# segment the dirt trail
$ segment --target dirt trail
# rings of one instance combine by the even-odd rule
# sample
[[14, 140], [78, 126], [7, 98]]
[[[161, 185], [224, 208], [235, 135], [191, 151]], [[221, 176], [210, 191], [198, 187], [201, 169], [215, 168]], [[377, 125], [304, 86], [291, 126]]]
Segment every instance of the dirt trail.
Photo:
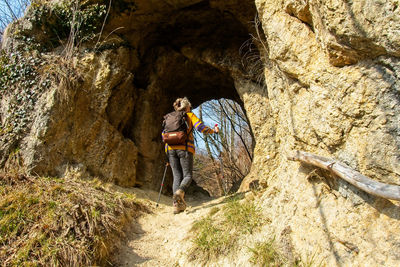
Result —
[[127, 234], [127, 238], [123, 242], [122, 247], [113, 261], [115, 266], [179, 266], [178, 261], [183, 252], [184, 254], [190, 245], [190, 240], [186, 239], [188, 233], [191, 228], [193, 223], [207, 214], [212, 207], [220, 204], [221, 199], [213, 199], [202, 196], [187, 196], [186, 200], [188, 207], [185, 212], [175, 215], [173, 214], [172, 201], [171, 197], [162, 196], [158, 207], [156, 207], [156, 203], [158, 195], [157, 192], [140, 190], [134, 189], [135, 193], [139, 199], [144, 199], [148, 200], [151, 213], [141, 216], [137, 222], [133, 222]]

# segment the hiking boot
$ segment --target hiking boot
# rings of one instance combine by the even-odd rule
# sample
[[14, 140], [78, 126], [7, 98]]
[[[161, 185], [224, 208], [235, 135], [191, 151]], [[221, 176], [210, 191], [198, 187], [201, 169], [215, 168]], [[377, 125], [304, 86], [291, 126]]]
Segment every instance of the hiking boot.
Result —
[[182, 202], [186, 204], [185, 200], [184, 199], [185, 192], [181, 189], [178, 189], [175, 193], [180, 199]]
[[180, 213], [180, 211], [179, 206], [177, 201], [173, 200], [173, 213], [176, 214]]
[[179, 200], [174, 200], [173, 203], [173, 213], [176, 214], [177, 214], [184, 211], [186, 208], [186, 204]]
[[182, 212], [186, 209], [186, 203], [184, 200], [184, 191], [180, 189], [178, 190], [177, 190], [173, 196], [173, 198], [174, 214], [176, 214]]

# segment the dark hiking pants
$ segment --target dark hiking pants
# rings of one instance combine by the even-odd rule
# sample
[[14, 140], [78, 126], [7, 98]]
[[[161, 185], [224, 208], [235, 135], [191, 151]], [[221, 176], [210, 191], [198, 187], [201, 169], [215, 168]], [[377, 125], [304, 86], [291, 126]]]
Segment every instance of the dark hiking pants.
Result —
[[179, 189], [181, 189], [185, 192], [192, 180], [193, 164], [193, 154], [188, 151], [182, 150], [169, 150], [168, 153], [169, 162], [173, 173], [173, 194]]

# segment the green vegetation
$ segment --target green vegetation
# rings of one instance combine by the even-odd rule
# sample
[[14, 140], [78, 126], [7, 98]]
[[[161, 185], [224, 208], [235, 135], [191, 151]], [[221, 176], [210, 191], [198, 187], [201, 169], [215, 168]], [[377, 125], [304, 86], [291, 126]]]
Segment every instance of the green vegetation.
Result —
[[[0, 126], [0, 135], [17, 140], [28, 130], [32, 120], [32, 113], [41, 95], [51, 87], [57, 87], [60, 99], [67, 100], [73, 83], [77, 80], [78, 74], [72, 60], [81, 44], [94, 39], [99, 33], [107, 14], [106, 5], [94, 4], [81, 5], [79, 1], [46, 1], [38, 0], [33, 2], [24, 20], [31, 22], [31, 27], [27, 27], [29, 24], [15, 21], [11, 28], [13, 35], [9, 36], [7, 52], [3, 50], [0, 51], [0, 90], [2, 94], [7, 95], [8, 113]], [[50, 51], [62, 45], [64, 51], [59, 54], [48, 55], [44, 51]]]
[[31, 177], [24, 175], [12, 175], [0, 174], [0, 261], [3, 266], [91, 266], [97, 264], [103, 265], [113, 248], [113, 240], [122, 234], [121, 229], [134, 212], [139, 212], [140, 207], [133, 196], [109, 191], [98, 182], [94, 181], [64, 180], [65, 179]]
[[229, 225], [237, 230], [235, 231], [244, 234], [252, 234], [255, 229], [260, 225], [261, 221], [261, 216], [260, 212], [253, 203], [245, 201], [240, 203], [238, 200], [233, 200], [235, 201], [228, 202], [224, 209], [224, 215]]
[[302, 267], [322, 266], [322, 262], [321, 261], [318, 265], [315, 261], [316, 254], [315, 253], [313, 254], [308, 254], [305, 259], [297, 259], [294, 265], [297, 267], [297, 266]]
[[[3, 135], [8, 134], [19, 135], [28, 129], [27, 127], [31, 121], [30, 115], [34, 108], [34, 107], [42, 92], [50, 86], [51, 82], [49, 75], [40, 76], [39, 71], [44, 61], [40, 57], [29, 55], [23, 51], [17, 51], [7, 54], [2, 50], [0, 53], [0, 91], [6, 91], [11, 93], [12, 97], [9, 98], [8, 107], [8, 114], [7, 118], [0, 127], [0, 133]], [[7, 94], [3, 92], [1, 93], [7, 95]]]
[[[252, 233], [261, 225], [261, 214], [254, 204], [246, 201], [241, 201], [237, 198], [233, 198], [220, 210], [213, 208], [208, 216], [196, 222], [192, 229], [194, 236], [193, 243], [194, 245], [190, 254], [190, 259], [204, 261], [226, 254], [237, 247], [237, 243], [241, 236]], [[222, 216], [218, 216], [221, 212]]]
[[270, 267], [275, 266], [280, 266], [284, 265], [285, 261], [283, 259], [277, 251], [274, 244], [274, 239], [271, 240], [263, 242], [257, 242], [254, 247], [255, 248], [250, 248], [248, 249], [252, 252], [251, 263], [256, 264], [260, 266]]
[[266, 241], [261, 242], [257, 242], [252, 248], [248, 247], [249, 251], [253, 254], [250, 259], [250, 262], [257, 266], [270, 267], [287, 266], [300, 267], [304, 267], [321, 266], [321, 264], [317, 265], [315, 263], [315, 255], [309, 256], [304, 260], [297, 258], [294, 259], [293, 262], [290, 261], [284, 257], [279, 253], [275, 243], [275, 239], [271, 239]]
[[27, 20], [31, 22], [36, 29], [46, 29], [46, 31], [41, 34], [45, 34], [48, 38], [47, 40], [42, 40], [48, 42], [47, 47], [51, 49], [59, 45], [62, 40], [73, 37], [73, 41], [75, 45], [87, 41], [92, 40], [100, 30], [106, 15], [106, 5], [93, 4], [83, 6], [76, 0], [74, 1], [63, 1], [52, 4], [33, 3], [32, 10], [28, 15]]
[[5, 90], [10, 88], [16, 84], [25, 88], [31, 88], [38, 83], [38, 77], [35, 66], [40, 65], [41, 59], [36, 57], [30, 56], [26, 57], [20, 52], [16, 52], [7, 54], [2, 50], [0, 53], [0, 90]]
[[194, 240], [195, 248], [200, 250], [205, 258], [215, 257], [225, 252], [232, 245], [234, 240], [231, 239], [232, 236], [219, 227], [214, 224], [212, 218], [209, 216], [195, 223], [193, 230], [197, 232]]
[[[255, 203], [243, 199], [243, 194], [236, 194], [229, 197], [224, 201], [227, 204], [221, 208], [213, 206], [208, 215], [195, 223], [191, 230], [193, 234], [192, 247], [188, 255], [190, 260], [197, 261], [203, 263], [216, 259], [221, 256], [226, 256], [238, 249], [240, 241], [253, 234], [260, 229], [263, 219], [260, 210], [253, 204]], [[281, 254], [275, 244], [274, 238], [270, 238], [265, 241], [257, 242], [251, 247], [247, 247], [251, 255], [249, 264], [256, 266], [270, 267], [281, 266], [296, 266], [309, 267], [314, 266], [314, 258], [303, 260], [296, 258], [292, 262]]]

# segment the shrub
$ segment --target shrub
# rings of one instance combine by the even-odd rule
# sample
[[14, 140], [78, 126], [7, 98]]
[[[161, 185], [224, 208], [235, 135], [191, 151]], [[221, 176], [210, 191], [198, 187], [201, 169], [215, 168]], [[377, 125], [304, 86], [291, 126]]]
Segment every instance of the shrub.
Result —
[[[74, 45], [78, 45], [83, 42], [92, 40], [100, 30], [106, 16], [106, 5], [93, 4], [84, 6], [80, 5], [79, 1], [75, 0], [76, 1], [61, 1], [53, 5], [47, 4], [33, 4], [31, 10], [26, 19], [32, 23], [35, 29], [46, 29], [41, 33], [46, 35], [46, 41], [49, 48], [57, 47], [61, 41], [71, 37], [73, 33], [74, 41], [73, 39]], [[19, 36], [23, 37], [24, 33]]]

